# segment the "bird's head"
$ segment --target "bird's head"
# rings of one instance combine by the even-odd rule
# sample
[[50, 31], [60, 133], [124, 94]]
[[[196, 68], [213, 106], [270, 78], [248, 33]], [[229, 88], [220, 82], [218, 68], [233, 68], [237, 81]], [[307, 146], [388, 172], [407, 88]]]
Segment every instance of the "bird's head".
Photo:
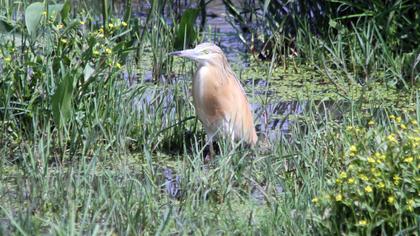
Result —
[[169, 53], [169, 55], [183, 57], [191, 59], [203, 65], [209, 63], [213, 63], [218, 61], [219, 60], [226, 60], [222, 50], [219, 47], [212, 43], [202, 43], [198, 45], [193, 49], [188, 49], [180, 51], [176, 51]]

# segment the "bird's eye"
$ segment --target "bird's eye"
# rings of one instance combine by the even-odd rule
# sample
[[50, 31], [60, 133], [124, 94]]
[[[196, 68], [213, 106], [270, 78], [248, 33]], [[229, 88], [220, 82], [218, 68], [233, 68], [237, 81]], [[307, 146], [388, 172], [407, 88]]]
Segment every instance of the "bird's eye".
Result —
[[209, 54], [209, 51], [207, 50], [203, 50], [204, 55], [205, 54]]

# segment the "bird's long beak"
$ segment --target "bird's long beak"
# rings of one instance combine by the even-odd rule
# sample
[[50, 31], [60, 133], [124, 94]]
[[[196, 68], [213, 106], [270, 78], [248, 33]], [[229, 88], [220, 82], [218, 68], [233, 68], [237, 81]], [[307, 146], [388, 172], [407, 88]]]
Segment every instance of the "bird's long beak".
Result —
[[196, 59], [198, 55], [194, 49], [186, 49], [188, 50], [176, 51], [168, 53], [168, 55], [175, 56], [184, 57], [192, 59]]

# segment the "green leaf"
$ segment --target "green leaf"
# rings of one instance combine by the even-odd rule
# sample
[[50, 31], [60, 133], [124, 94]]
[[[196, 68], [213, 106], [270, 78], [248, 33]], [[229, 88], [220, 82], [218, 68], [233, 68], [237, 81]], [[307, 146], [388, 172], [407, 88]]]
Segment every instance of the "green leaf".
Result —
[[43, 10], [44, 12], [44, 4], [40, 2], [35, 2], [28, 6], [25, 11], [25, 22], [28, 32], [31, 36], [35, 35], [38, 28], [42, 15]]
[[74, 88], [73, 83], [74, 77], [70, 74], [66, 75], [60, 82], [51, 100], [53, 117], [57, 125], [60, 126], [70, 118], [72, 113], [72, 97]]
[[71, 4], [69, 0], [66, 0], [63, 6], [61, 11], [61, 15], [62, 19], [66, 19], [69, 15], [71, 8]]
[[178, 30], [177, 30], [175, 39], [174, 44], [174, 48], [179, 50], [184, 48], [184, 42], [186, 47], [196, 40], [197, 36], [197, 34], [194, 28], [195, 22], [200, 11], [199, 9], [195, 8], [191, 8], [186, 10], [185, 11], [181, 18]]
[[[35, 36], [41, 21], [42, 15], [45, 10], [44, 4], [40, 2], [36, 2], [31, 4], [26, 8], [25, 13], [25, 24], [27, 28], [29, 35], [34, 36]], [[63, 9], [64, 5], [65, 4], [51, 4], [53, 5], [48, 5], [48, 14], [51, 16], [58, 16], [58, 13], [61, 13]]]
[[51, 4], [53, 5], [48, 5], [48, 13], [50, 16], [54, 16], [57, 17], [60, 13], [60, 16], [63, 12], [63, 10], [64, 4]]
[[86, 65], [83, 72], [84, 76], [84, 80], [87, 81], [92, 75], [95, 71], [93, 67], [89, 64], [86, 64]]

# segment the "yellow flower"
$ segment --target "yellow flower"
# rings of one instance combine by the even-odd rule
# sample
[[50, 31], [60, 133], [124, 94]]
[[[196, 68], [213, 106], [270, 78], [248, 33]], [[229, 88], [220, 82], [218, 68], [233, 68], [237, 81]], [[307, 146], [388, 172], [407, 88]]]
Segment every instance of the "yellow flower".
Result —
[[343, 197], [341, 194], [337, 194], [335, 197], [335, 200], [338, 201], [342, 201]]
[[67, 40], [65, 39], [60, 39], [60, 41], [64, 44], [68, 43], [67, 42]]
[[44, 16], [48, 15], [47, 14], [47, 11], [43, 11], [42, 14]]
[[80, 21], [79, 23], [82, 25], [86, 24], [85, 23], [85, 21]]
[[358, 225], [363, 226], [367, 225], [367, 221], [365, 220], [360, 220], [359, 222], [358, 220]]
[[410, 156], [411, 157], [406, 157], [403, 161], [410, 164], [413, 162], [414, 158]]
[[98, 50], [93, 50], [92, 52], [94, 56], [98, 56], [100, 54]]
[[366, 175], [362, 174], [361, 176], [360, 174], [360, 179], [364, 181], [367, 181], [368, 179], [368, 177]]
[[368, 125], [372, 125], [371, 126], [375, 124], [375, 121], [371, 120], [368, 122]]
[[393, 176], [394, 184], [398, 185], [396, 184], [400, 184], [399, 183], [401, 179], [402, 178], [397, 175], [395, 175]]
[[407, 204], [408, 206], [407, 207], [410, 212], [411, 212], [415, 209], [413, 209], [415, 203], [413, 199], [409, 199], [408, 201], [407, 199]]
[[9, 56], [7, 58], [6, 56], [3, 60], [5, 61], [3, 62], [9, 63], [7, 62], [11, 62], [12, 58]]
[[354, 169], [354, 165], [352, 164], [351, 163], [348, 167], [348, 170], [353, 170]]
[[312, 199], [311, 202], [316, 204], [317, 203], [319, 202], [319, 199], [316, 197]]
[[381, 189], [385, 187], [385, 184], [382, 182], [381, 181], [378, 185], [378, 188], [382, 188]]
[[340, 173], [340, 178], [344, 179], [347, 178], [347, 173], [343, 171]]
[[378, 159], [382, 161], [386, 159], [386, 158], [385, 154], [380, 154], [378, 158]]
[[402, 124], [400, 124], [400, 128], [403, 130], [407, 129], [406, 125]]
[[397, 123], [400, 123], [402, 119], [401, 117], [396, 117], [396, 119], [395, 119]]
[[349, 184], [353, 184], [355, 181], [355, 179], [353, 178], [349, 178], [348, 181]]
[[376, 177], [377, 177], [381, 176], [381, 172], [379, 171], [375, 168], [371, 168], [371, 173]]
[[104, 32], [104, 30], [102, 26], [98, 31], [99, 34], [103, 34]]
[[389, 118], [391, 119], [395, 119], [395, 116], [394, 115], [390, 115]]
[[112, 53], [112, 50], [110, 48], [106, 48], [105, 51], [105, 53], [110, 54]]
[[395, 203], [395, 198], [393, 196], [389, 196], [387, 200], [390, 205], [391, 203], [391, 205]]
[[348, 155], [353, 156], [357, 153], [357, 147], [355, 145], [351, 145], [349, 149], [350, 153], [350, 154]]
[[121, 23], [123, 27], [126, 27], [128, 25], [125, 21], [121, 21], [123, 22]]
[[374, 190], [369, 186], [367, 186], [364, 188], [365, 192], [370, 193]]
[[62, 24], [58, 24], [57, 27], [57, 29], [61, 29], [65, 26]]
[[414, 120], [412, 120], [409, 122], [413, 125], [417, 125], [419, 123], [417, 121], [413, 119]]
[[369, 163], [375, 163], [376, 162], [374, 158], [370, 157], [368, 157], [367, 160]]
[[122, 68], [121, 64], [117, 62], [115, 65], [117, 69], [121, 69]]
[[108, 25], [109, 28], [113, 28], [114, 26], [114, 24], [110, 23]]
[[394, 135], [392, 134], [391, 134], [387, 136], [387, 140], [392, 143], [398, 143], [398, 142]]
[[354, 128], [351, 126], [347, 126], [346, 129], [346, 131], [350, 131]]

